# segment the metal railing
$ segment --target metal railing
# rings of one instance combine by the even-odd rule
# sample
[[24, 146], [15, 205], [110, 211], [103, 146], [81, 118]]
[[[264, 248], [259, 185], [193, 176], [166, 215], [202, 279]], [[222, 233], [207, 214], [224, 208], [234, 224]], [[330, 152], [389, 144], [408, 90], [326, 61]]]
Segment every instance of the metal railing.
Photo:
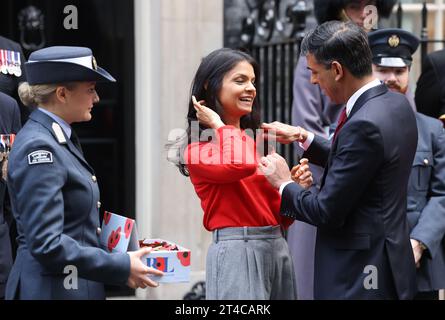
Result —
[[[263, 122], [279, 121], [290, 125], [292, 118], [293, 80], [295, 67], [299, 58], [300, 46], [306, 27], [306, 18], [310, 12], [305, 1], [263, 1], [246, 1], [249, 12], [247, 17], [243, 18], [239, 47], [249, 52], [259, 64], [261, 72], [258, 90], [261, 107], [261, 118]], [[294, 164], [296, 160], [292, 143], [288, 145], [278, 145], [277, 150], [290, 164]]]
[[[429, 39], [428, 32], [428, 21], [429, 11], [428, 6], [436, 6], [433, 4], [428, 4], [424, 0], [421, 5], [422, 6], [421, 13], [421, 28], [420, 32], [421, 48], [421, 60], [422, 62], [428, 53], [428, 45], [434, 43], [445, 43], [445, 39]], [[397, 21], [397, 27], [402, 28], [403, 17], [404, 15], [404, 11], [403, 7], [409, 6], [407, 4], [403, 5], [401, 1], [399, 1], [396, 11]], [[413, 8], [420, 4], [412, 4], [408, 7]], [[437, 10], [441, 10], [438, 7]]]

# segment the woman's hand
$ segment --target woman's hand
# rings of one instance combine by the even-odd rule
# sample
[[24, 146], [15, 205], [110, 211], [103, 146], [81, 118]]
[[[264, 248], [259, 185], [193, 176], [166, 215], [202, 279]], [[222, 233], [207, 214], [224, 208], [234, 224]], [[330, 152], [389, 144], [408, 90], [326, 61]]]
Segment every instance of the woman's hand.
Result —
[[304, 143], [308, 136], [308, 131], [307, 131], [301, 127], [297, 126], [298, 127], [288, 125], [277, 121], [270, 123], [263, 123], [261, 126], [262, 129], [266, 130], [267, 135], [266, 136], [270, 139], [275, 138], [278, 143], [285, 144], [289, 144], [295, 142], [299, 142]]
[[203, 100], [202, 100], [198, 102], [195, 97], [196, 96], [192, 96], [192, 101], [195, 109], [197, 113], [197, 118], [199, 121], [199, 123], [203, 125], [213, 129], [217, 129], [225, 125], [222, 121], [220, 117], [216, 112], [209, 108], [204, 105], [205, 101]]
[[133, 289], [140, 288], [153, 287], [157, 287], [159, 284], [152, 280], [148, 276], [149, 274], [157, 276], [163, 276], [163, 272], [152, 268], [147, 267], [141, 260], [143, 256], [151, 252], [152, 248], [148, 247], [144, 247], [136, 251], [128, 252], [130, 259], [130, 275], [127, 281], [127, 285]]
[[293, 167], [291, 171], [292, 180], [300, 185], [304, 188], [307, 189], [311, 187], [313, 183], [313, 181], [312, 172], [309, 170], [308, 159], [304, 158], [300, 160], [300, 164], [296, 166]]

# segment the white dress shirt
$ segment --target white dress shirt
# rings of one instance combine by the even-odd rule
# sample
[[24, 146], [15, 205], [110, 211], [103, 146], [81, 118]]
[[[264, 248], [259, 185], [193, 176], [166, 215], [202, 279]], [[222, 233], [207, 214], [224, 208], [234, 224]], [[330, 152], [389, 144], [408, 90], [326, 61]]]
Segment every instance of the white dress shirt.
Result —
[[[361, 95], [368, 90], [374, 87], [381, 85], [381, 81], [377, 79], [375, 79], [365, 85], [355, 92], [348, 100], [346, 104], [346, 114], [348, 118], [355, 104]], [[310, 132], [308, 132], [308, 136], [307, 138], [303, 143], [299, 143], [300, 147], [305, 151], [309, 148], [315, 137], [314, 133]], [[279, 189], [280, 195], [282, 195], [283, 190], [285, 189], [283, 188], [294, 181], [287, 181], [281, 185]]]

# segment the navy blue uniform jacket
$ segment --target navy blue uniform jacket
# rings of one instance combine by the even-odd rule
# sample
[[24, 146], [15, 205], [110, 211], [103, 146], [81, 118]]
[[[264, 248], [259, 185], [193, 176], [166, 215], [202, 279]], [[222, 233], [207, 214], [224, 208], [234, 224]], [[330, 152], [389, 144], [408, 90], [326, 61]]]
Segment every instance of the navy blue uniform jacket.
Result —
[[[128, 278], [130, 269], [130, 260], [127, 253], [110, 254], [100, 248], [97, 230], [99, 223], [99, 189], [92, 169], [70, 139], [65, 136], [66, 142], [60, 143], [53, 128], [54, 120], [39, 110], [35, 110], [17, 136], [10, 155], [8, 171], [8, 186], [10, 191], [12, 208], [17, 224], [19, 246], [16, 259], [7, 282], [6, 299], [105, 299], [103, 283], [116, 284], [125, 284]], [[66, 277], [73, 274], [73, 266], [78, 276], [77, 290], [67, 284]]]
[[407, 214], [412, 238], [420, 241], [428, 248], [424, 252], [420, 261], [420, 266], [417, 270], [417, 282], [419, 291], [431, 291], [445, 288], [445, 171], [445, 133], [441, 121], [416, 112], [419, 139], [408, 186], [408, 201]]
[[[5, 210], [5, 206], [4, 206], [7, 195], [6, 181], [0, 178], [0, 298], [5, 296], [4, 294], [6, 283], [12, 263], [12, 256], [10, 239], [9, 234], [9, 226], [12, 221], [12, 218], [9, 210]], [[9, 134], [13, 133], [15, 134], [21, 129], [20, 116], [20, 111], [16, 101], [12, 98], [5, 94], [0, 92], [0, 134]]]

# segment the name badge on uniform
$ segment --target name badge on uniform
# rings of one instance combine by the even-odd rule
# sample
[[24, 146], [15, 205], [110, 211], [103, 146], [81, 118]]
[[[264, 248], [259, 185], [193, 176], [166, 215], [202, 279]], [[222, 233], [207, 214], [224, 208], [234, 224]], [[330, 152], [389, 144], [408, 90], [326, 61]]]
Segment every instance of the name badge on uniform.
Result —
[[28, 155], [28, 164], [31, 165], [47, 163], [53, 163], [53, 156], [51, 152], [44, 150], [39, 150], [33, 152]]
[[59, 143], [60, 144], [67, 143], [65, 136], [59, 124], [55, 122], [52, 123], [52, 128], [54, 132]]

